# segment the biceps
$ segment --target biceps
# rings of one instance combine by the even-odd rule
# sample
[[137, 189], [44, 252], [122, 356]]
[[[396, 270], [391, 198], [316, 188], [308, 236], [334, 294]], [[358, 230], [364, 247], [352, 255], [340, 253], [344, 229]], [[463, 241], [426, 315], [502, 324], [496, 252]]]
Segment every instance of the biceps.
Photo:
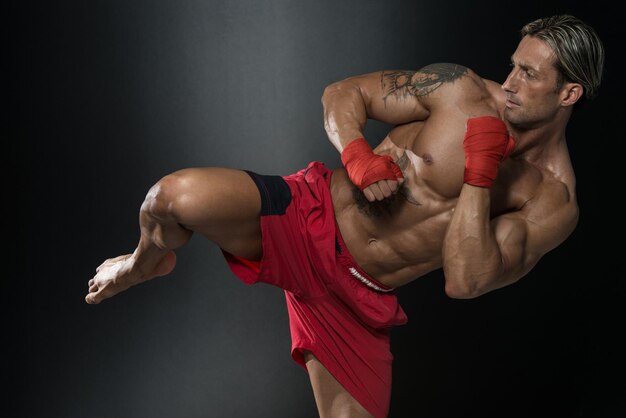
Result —
[[[371, 113], [375, 113], [389, 111], [392, 118], [391, 123], [405, 123], [417, 120], [424, 120], [429, 116], [431, 99], [441, 94], [440, 88], [451, 85], [460, 80], [468, 80], [470, 86], [475, 88], [475, 84], [468, 76], [471, 70], [461, 65], [449, 63], [435, 63], [422, 67], [419, 71], [409, 70], [392, 70], [380, 72], [380, 83], [379, 100], [372, 100]], [[457, 93], [464, 88], [465, 83], [459, 83], [456, 89]]]
[[504, 277], [507, 282], [513, 282], [525, 275], [535, 266], [543, 254], [543, 252], [538, 244], [531, 228], [524, 220], [503, 217], [493, 220], [494, 234], [500, 250]]
[[349, 79], [359, 88], [365, 104], [368, 118], [395, 125], [402, 124], [418, 120], [425, 120], [429, 113], [422, 101], [423, 98], [419, 90], [414, 84], [417, 71], [409, 70], [388, 70], [355, 77]]

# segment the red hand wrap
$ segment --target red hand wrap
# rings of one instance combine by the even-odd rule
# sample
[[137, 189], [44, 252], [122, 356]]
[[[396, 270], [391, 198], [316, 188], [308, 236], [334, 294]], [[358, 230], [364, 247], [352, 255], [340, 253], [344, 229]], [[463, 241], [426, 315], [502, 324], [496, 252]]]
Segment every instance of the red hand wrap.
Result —
[[400, 169], [390, 156], [383, 156], [375, 154], [369, 144], [362, 138], [358, 138], [347, 145], [341, 153], [341, 160], [348, 173], [350, 180], [361, 190], [374, 183], [383, 179], [392, 180], [397, 180], [404, 177]]
[[512, 137], [508, 133], [507, 128], [504, 122], [496, 117], [488, 116], [484, 116], [467, 120], [467, 128], [464, 140], [465, 160], [465, 165], [464, 182], [473, 185], [483, 187], [491, 187], [494, 183], [497, 176], [499, 165], [501, 161], [508, 157], [515, 147], [515, 143]]

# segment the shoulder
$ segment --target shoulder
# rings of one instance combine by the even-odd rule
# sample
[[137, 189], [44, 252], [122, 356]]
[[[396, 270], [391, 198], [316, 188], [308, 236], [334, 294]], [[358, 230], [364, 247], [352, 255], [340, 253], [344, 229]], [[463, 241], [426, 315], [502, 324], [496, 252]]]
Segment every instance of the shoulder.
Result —
[[410, 85], [413, 91], [416, 96], [424, 99], [433, 98], [453, 98], [451, 97], [474, 99], [482, 100], [490, 94], [489, 86], [491, 82], [482, 78], [470, 68], [461, 64], [441, 62], [443, 63], [433, 63], [423, 66], [418, 70], [406, 73], [392, 72], [383, 72], [383, 80], [392, 85], [397, 84], [398, 78], [410, 79]]
[[494, 233], [504, 255], [509, 258], [516, 254], [523, 254], [524, 271], [528, 271], [541, 257], [556, 248], [566, 240], [574, 230], [578, 222], [578, 206], [576, 200], [565, 183], [551, 179], [537, 182], [534, 193], [528, 197], [522, 207], [517, 210], [505, 213], [493, 219]]
[[471, 68], [461, 64], [440, 62], [441, 63], [433, 63], [423, 66], [416, 72], [423, 77], [432, 81], [456, 83], [469, 83], [477, 85], [483, 85], [486, 80], [480, 76]]
[[421, 75], [432, 80], [441, 81], [443, 82], [448, 81], [452, 82], [476, 75], [469, 67], [455, 63], [450, 63], [440, 62], [438, 63], [431, 63], [420, 68], [417, 72]]
[[571, 188], [563, 182], [551, 178], [544, 180], [536, 190], [536, 194], [526, 203], [522, 209], [528, 224], [535, 230], [537, 234], [551, 237], [546, 242], [547, 247], [545, 251], [551, 250], [565, 240], [574, 230], [578, 222], [579, 216], [579, 208], [576, 200], [576, 196], [571, 192]]

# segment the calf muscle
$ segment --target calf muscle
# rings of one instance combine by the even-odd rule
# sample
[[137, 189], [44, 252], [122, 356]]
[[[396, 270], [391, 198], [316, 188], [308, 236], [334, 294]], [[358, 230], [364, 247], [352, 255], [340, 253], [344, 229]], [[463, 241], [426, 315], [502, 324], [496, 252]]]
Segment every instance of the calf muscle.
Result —
[[179, 171], [164, 177], [149, 190], [140, 210], [140, 239], [134, 252], [106, 260], [96, 271], [96, 275], [89, 282], [89, 292], [85, 299], [89, 304], [97, 304], [135, 285], [170, 273], [175, 267], [176, 257], [173, 251], [188, 242], [194, 232], [204, 235], [225, 250], [242, 257], [256, 259], [261, 257], [260, 209], [261, 205], [258, 189], [247, 173], [239, 170], [211, 168], [193, 168]]

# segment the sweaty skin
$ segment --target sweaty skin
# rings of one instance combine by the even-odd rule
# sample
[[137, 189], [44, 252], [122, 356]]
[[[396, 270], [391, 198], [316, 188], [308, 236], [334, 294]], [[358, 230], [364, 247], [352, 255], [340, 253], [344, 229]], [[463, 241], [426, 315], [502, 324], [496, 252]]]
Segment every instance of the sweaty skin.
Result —
[[[563, 241], [574, 229], [578, 216], [574, 174], [565, 142], [564, 128], [571, 112], [565, 93], [554, 91], [557, 72], [550, 66], [553, 58], [548, 47], [536, 38], [524, 38], [512, 59], [514, 68], [504, 85], [480, 78], [469, 69], [453, 64], [436, 64], [414, 72], [382, 72], [348, 79], [328, 88], [324, 98], [326, 126], [331, 141], [339, 151], [353, 138], [361, 136], [365, 121], [362, 115], [397, 125], [373, 152], [394, 157], [405, 177], [403, 186], [390, 192], [392, 196], [382, 199], [355, 199], [355, 191], [343, 167], [334, 171], [331, 186], [336, 217], [342, 234], [356, 262], [370, 275], [389, 287], [402, 286], [431, 271], [443, 267], [446, 274], [446, 292], [453, 297], [474, 297], [516, 281], [530, 270], [543, 255]], [[496, 116], [504, 120], [516, 141], [516, 150], [501, 164], [496, 184], [490, 189], [463, 184], [464, 162], [463, 139], [468, 118], [483, 115]], [[348, 112], [339, 110], [355, 92], [364, 105], [362, 109], [356, 103]], [[383, 180], [382, 190], [395, 185]], [[537, 70], [530, 80], [527, 67]]]
[[[583, 93], [579, 83], [558, 84], [552, 49], [541, 40], [526, 35], [511, 58], [512, 70], [503, 85], [481, 78], [466, 67], [453, 64], [433, 64], [416, 71], [386, 71], [349, 78], [326, 87], [323, 98], [325, 125], [330, 141], [340, 153], [349, 142], [362, 136], [367, 118], [376, 119], [395, 126], [374, 151], [394, 158], [402, 170], [405, 179], [379, 181], [361, 191], [354, 188], [343, 167], [333, 171], [331, 190], [336, 218], [344, 240], [356, 262], [372, 277], [390, 287], [402, 286], [433, 270], [443, 267], [449, 297], [471, 298], [515, 282], [528, 273], [540, 258], [567, 238], [575, 228], [578, 218], [574, 176], [564, 133], [574, 104]], [[141, 238], [135, 253], [104, 261], [89, 284], [88, 303], [98, 303], [138, 283], [169, 273], [175, 266], [174, 250], [185, 244], [195, 231], [233, 254], [258, 261], [262, 255], [259, 221], [260, 197], [248, 175], [238, 170], [207, 168], [182, 170], [165, 177], [149, 192], [140, 214]], [[490, 189], [463, 184], [464, 162], [463, 139], [468, 118], [488, 115], [503, 118], [516, 142], [515, 151], [501, 164], [495, 185]]]
[[[529, 272], [541, 257], [564, 241], [575, 228], [578, 218], [574, 175], [565, 140], [565, 130], [574, 104], [583, 95], [582, 85], [572, 82], [559, 83], [553, 51], [544, 41], [526, 35], [511, 58], [512, 69], [503, 85], [483, 79], [463, 66], [452, 64], [431, 64], [417, 71], [385, 71], [350, 78], [330, 85], [323, 94], [325, 128], [332, 143], [340, 153], [352, 140], [362, 137], [367, 119], [376, 119], [395, 126], [373, 152], [392, 156], [403, 172], [404, 179], [378, 181], [360, 191], [352, 185], [343, 167], [332, 171], [331, 190], [336, 218], [345, 242], [355, 261], [373, 278], [390, 287], [399, 287], [439, 267], [444, 270], [446, 295], [456, 298], [472, 298], [515, 282]], [[262, 240], [260, 224], [261, 201], [259, 191], [249, 175], [240, 170], [217, 168], [189, 168], [167, 175], [151, 188], [140, 210], [140, 239], [135, 252], [104, 261], [88, 284], [87, 303], [97, 304], [137, 284], [171, 273], [176, 263], [175, 250], [186, 244], [194, 233], [200, 234], [231, 254], [256, 261], [262, 258]], [[515, 151], [501, 163], [495, 185], [491, 189], [463, 184], [465, 154], [463, 143], [468, 118], [493, 115], [504, 120], [516, 143]], [[371, 417], [310, 352], [306, 358], [320, 416]]]

